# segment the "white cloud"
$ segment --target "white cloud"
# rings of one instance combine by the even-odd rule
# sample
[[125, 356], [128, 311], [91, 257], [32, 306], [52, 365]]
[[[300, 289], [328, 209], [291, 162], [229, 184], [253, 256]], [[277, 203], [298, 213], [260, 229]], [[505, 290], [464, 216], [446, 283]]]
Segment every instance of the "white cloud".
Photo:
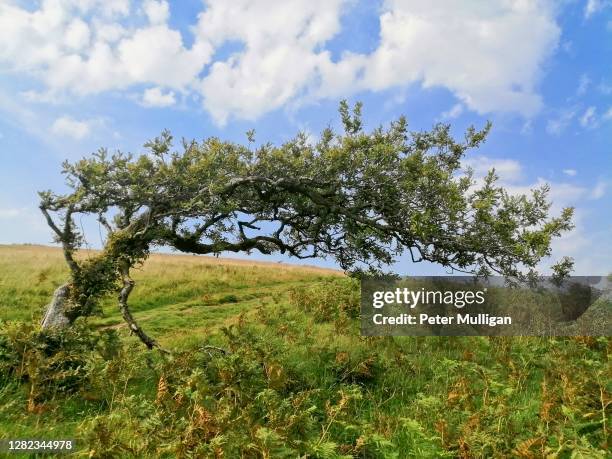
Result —
[[587, 20], [588, 19], [603, 8], [604, 6], [603, 2], [600, 0], [588, 0], [585, 6], [584, 11], [584, 16]]
[[441, 116], [442, 119], [454, 119], [458, 117], [463, 113], [464, 109], [463, 105], [460, 103], [453, 105], [450, 109], [442, 113]]
[[572, 177], [576, 176], [577, 175], [577, 171], [574, 169], [564, 169], [562, 172], [566, 175]]
[[65, 0], [69, 2], [75, 3], [83, 9], [91, 8], [94, 6], [99, 6], [103, 14], [110, 17], [123, 16], [127, 16], [130, 11], [130, 0]]
[[573, 220], [574, 229], [553, 240], [551, 244], [552, 256], [543, 262], [540, 268], [545, 274], [549, 267], [564, 256], [572, 256], [575, 260], [575, 266], [574, 275], [585, 275], [606, 274], [610, 272], [610, 265], [609, 256], [611, 252], [609, 233], [597, 234], [591, 230], [587, 230], [587, 222], [585, 217], [589, 214], [589, 209], [585, 206], [588, 200], [597, 199], [593, 197], [605, 192], [605, 187], [599, 183], [592, 189], [564, 182], [553, 182], [539, 178], [532, 184], [508, 183], [501, 183], [511, 194], [528, 194], [530, 190], [547, 184], [551, 187], [548, 198], [552, 203], [550, 211], [551, 216], [559, 215], [562, 209], [566, 207], [575, 207]]
[[91, 22], [95, 31], [95, 35], [98, 41], [113, 44], [117, 42], [124, 37], [129, 33], [127, 29], [118, 23], [109, 23], [95, 19]]
[[[421, 82], [424, 87], [438, 86], [448, 88], [469, 108], [481, 113], [495, 111], [515, 111], [529, 117], [541, 108], [541, 99], [536, 90], [542, 64], [557, 45], [560, 33], [554, 19], [553, 8], [549, 2], [517, 2], [487, 3], [486, 8], [480, 3], [461, 2], [439, 5], [424, 0], [390, 1], [386, 1], [380, 19], [381, 26], [380, 43], [372, 54], [343, 53], [339, 61], [333, 63], [327, 52], [316, 52], [317, 47], [337, 33], [340, 2], [309, 2], [308, 6], [291, 6], [291, 18], [287, 21], [285, 8], [262, 20], [261, 6], [266, 2], [250, 3], [213, 1], [200, 20], [199, 29], [216, 38], [239, 40], [245, 44], [245, 51], [214, 64], [202, 87], [206, 106], [222, 124], [231, 115], [249, 119], [293, 100], [343, 96], [361, 90], [379, 90]], [[309, 17], [328, 26], [317, 27], [318, 34], [303, 31]], [[233, 24], [225, 31], [227, 23]]]
[[[118, 48], [119, 58], [123, 69], [129, 80], [135, 82], [146, 81], [175, 88], [182, 88], [193, 82], [195, 77], [200, 71], [204, 62], [208, 59], [209, 52], [204, 51], [204, 47], [195, 47], [191, 50], [186, 50], [183, 46], [181, 35], [178, 31], [172, 30], [165, 25], [159, 25], [139, 30], [131, 38], [120, 41]], [[156, 52], [151, 52], [152, 48]]]
[[[592, 129], [597, 128], [600, 124], [600, 120], [597, 114], [597, 108], [594, 106], [589, 106], [578, 116], [579, 107], [575, 107], [571, 108], [566, 108], [559, 111], [557, 117], [549, 119], [546, 126], [546, 131], [552, 135], [558, 136], [564, 132], [572, 122], [576, 119], [578, 124], [583, 128], [588, 129]], [[601, 120], [606, 120], [612, 118], [612, 107], [601, 116]]]
[[512, 159], [496, 158], [492, 158], [484, 156], [476, 156], [472, 158], [466, 158], [463, 163], [465, 167], [470, 167], [474, 172], [475, 178], [478, 180], [482, 179], [491, 169], [495, 169], [496, 175], [498, 175], [501, 181], [508, 183], [513, 183], [523, 179], [523, 172], [521, 164], [517, 161]]
[[120, 21], [130, 13], [128, 0], [47, 0], [42, 2], [39, 9], [30, 11], [6, 2], [0, 4], [0, 64], [13, 72], [23, 72], [41, 79], [51, 93], [75, 93], [79, 95], [92, 94], [110, 90], [125, 89], [134, 84], [147, 83], [182, 89], [193, 83], [209, 59], [213, 49], [205, 43], [197, 43], [186, 49], [179, 31], [169, 28], [166, 22], [169, 13], [167, 3], [150, 1], [145, 3], [143, 7], [149, 19], [149, 24], [139, 28], [129, 27]]
[[89, 135], [91, 131], [91, 121], [79, 121], [68, 116], [64, 116], [55, 120], [51, 128], [52, 132], [60, 136], [72, 138], [76, 140], [81, 140]]
[[598, 199], [602, 198], [605, 194], [607, 189], [608, 184], [600, 179], [592, 190], [590, 196], [591, 199]]
[[612, 270], [610, 263], [610, 253], [612, 253], [612, 244], [609, 235], [612, 228], [608, 227], [596, 232], [586, 226], [585, 212], [577, 210], [574, 217], [575, 228], [561, 237], [553, 240], [551, 246], [554, 257], [553, 262], [559, 259], [563, 256], [570, 256], [574, 258], [575, 262], [575, 267], [573, 275], [608, 275]]
[[69, 23], [65, 32], [64, 41], [65, 46], [72, 50], [78, 51], [84, 48], [88, 47], [90, 39], [90, 30], [87, 24], [83, 20], [76, 18]]
[[531, 190], [546, 185], [550, 187], [548, 198], [551, 203], [550, 215], [558, 215], [564, 207], [576, 206], [585, 201], [589, 196], [590, 190], [584, 187], [565, 182], [555, 182], [539, 177], [534, 182], [526, 184], [512, 183], [501, 183], [510, 194], [517, 195], [525, 194], [529, 195]]
[[146, 0], [143, 5], [143, 9], [151, 24], [160, 24], [164, 23], [168, 20], [170, 13], [168, 2], [164, 0], [160, 1], [152, 0]]
[[561, 111], [558, 117], [551, 119], [547, 122], [546, 130], [549, 134], [557, 136], [561, 134], [565, 130], [576, 115], [576, 111], [573, 109], [566, 109]]
[[590, 106], [584, 112], [580, 119], [580, 126], [587, 128], [592, 128], [596, 126], [596, 109], [594, 106]]
[[390, 0], [385, 3], [385, 11], [381, 17], [381, 44], [369, 60], [365, 73], [366, 85], [373, 89], [381, 89], [410, 81], [422, 81], [425, 87], [442, 86], [451, 90], [470, 108], [481, 113], [493, 111], [514, 111], [529, 116], [538, 111], [542, 103], [535, 89], [540, 75], [540, 66], [557, 46], [560, 34], [550, 3], [513, 1], [480, 3], [469, 2], [437, 3], [418, 0]]
[[[29, 10], [11, 2], [0, 2], [0, 64], [14, 72], [25, 73], [41, 80], [50, 93], [86, 95], [112, 90], [126, 90], [137, 84], [153, 85], [185, 93], [200, 93], [205, 107], [220, 124], [231, 118], [254, 119], [271, 110], [324, 98], [344, 96], [363, 90], [380, 90], [420, 83], [425, 87], [437, 86], [448, 89], [461, 101], [461, 106], [478, 112], [511, 111], [530, 117], [540, 109], [542, 102], [537, 90], [543, 64], [558, 45], [560, 31], [555, 19], [554, 3], [548, 0], [533, 1], [511, 0], [482, 3], [478, 1], [435, 3], [424, 0], [386, 0], [381, 11], [379, 44], [373, 52], [364, 55], [340, 50], [340, 57], [335, 60], [325, 47], [341, 30], [341, 17], [353, 0], [295, 0], [291, 2], [208, 0], [193, 31], [193, 44], [187, 47], [180, 32], [168, 26], [169, 4], [166, 0], [145, 0], [138, 11], [130, 11], [130, 0], [43, 0], [37, 9]], [[229, 43], [239, 43], [243, 48], [227, 57], [211, 61], [215, 52]], [[148, 18], [146, 25], [135, 26], [130, 14], [139, 12]]]
[[20, 98], [21, 97], [26, 101], [32, 103], [57, 104], [61, 101], [56, 94], [50, 93], [46, 91], [27, 90], [19, 93]]
[[[98, 138], [103, 138], [109, 132], [109, 124], [112, 124], [112, 119], [101, 117], [90, 118], [85, 120], [76, 120], [69, 116], [52, 116], [39, 110], [35, 110], [13, 94], [4, 93], [0, 87], [0, 116], [14, 130], [27, 133], [31, 138], [35, 139], [49, 151], [58, 156], [61, 160], [71, 157], [75, 159], [75, 154], [80, 156], [83, 152], [66, 147], [66, 138], [74, 138], [73, 134], [68, 133], [72, 121], [86, 124], [89, 134], [96, 134]], [[79, 133], [84, 128], [77, 128], [74, 132]], [[54, 127], [60, 131], [54, 133]], [[22, 93], [20, 97], [27, 97]], [[44, 102], [56, 102], [50, 100]]]
[[266, 112], [281, 107], [319, 85], [321, 67], [332, 65], [329, 52], [317, 49], [340, 32], [340, 15], [344, 0], [297, 0], [292, 2], [254, 1], [242, 0], [229, 2], [222, 0], [210, 0], [205, 12], [200, 16], [197, 32], [200, 41], [212, 43], [216, 48], [229, 41], [237, 41], [244, 44], [244, 50], [233, 55], [223, 61], [215, 61], [200, 87], [206, 108], [219, 123], [225, 123], [230, 116], [247, 119], [254, 119]]
[[553, 204], [551, 208], [552, 212], [558, 212], [563, 207], [576, 205], [586, 198], [588, 194], [588, 189], [580, 186], [569, 183], [548, 181], [542, 178], [538, 178], [535, 186], [541, 186], [547, 183], [550, 185], [550, 192], [549, 197]]
[[0, 232], [0, 244], [23, 243], [50, 243], [52, 239], [48, 226], [44, 223], [44, 219], [41, 214], [36, 204], [30, 204], [26, 206], [21, 206], [7, 205], [8, 202], [15, 201], [14, 197], [10, 197], [0, 195], [0, 223], [2, 226], [2, 232]]
[[[606, 184], [601, 180], [593, 189], [564, 182], [553, 182], [540, 178], [530, 183], [525, 181], [522, 164], [515, 160], [509, 159], [478, 156], [464, 160], [464, 166], [472, 166], [475, 173], [476, 186], [482, 184], [482, 180], [490, 168], [495, 168], [500, 178], [499, 183], [512, 195], [529, 194], [532, 189], [548, 184], [550, 188], [548, 198], [552, 203], [550, 211], [551, 216], [558, 216], [564, 207], [576, 207], [573, 221], [575, 228], [561, 237], [553, 240], [551, 245], [552, 256], [541, 264], [540, 269], [545, 273], [549, 273], [549, 266], [564, 256], [572, 256], [576, 261], [574, 275], [583, 275], [606, 274], [610, 271], [609, 255], [610, 251], [610, 243], [609, 232], [597, 235], [586, 229], [585, 216], [589, 213], [584, 204], [590, 200], [603, 197], [606, 190]], [[571, 172], [567, 175], [573, 176]]]
[[566, 182], [555, 182], [538, 177], [536, 180], [530, 183], [525, 183], [525, 175], [523, 165], [519, 162], [513, 159], [503, 158], [492, 158], [484, 156], [477, 156], [470, 158], [466, 158], [462, 163], [464, 167], [470, 167], [474, 170], [475, 187], [481, 186], [488, 171], [494, 168], [497, 176], [499, 177], [499, 184], [505, 188], [509, 193], [515, 195], [526, 194], [530, 194], [530, 190], [541, 187], [547, 183], [550, 187], [549, 198], [552, 203], [551, 211], [554, 213], [559, 213], [563, 207], [574, 206], [584, 200], [592, 196], [592, 191], [587, 188]]
[[176, 101], [174, 92], [170, 91], [164, 94], [160, 87], [156, 87], [145, 90], [142, 99], [142, 104], [149, 107], [166, 107], [174, 105]]
[[553, 258], [547, 265], [551, 265], [565, 256], [569, 256], [575, 259], [575, 268], [574, 275], [579, 275], [592, 274], [597, 273], [585, 261], [591, 258], [590, 256], [585, 257], [584, 254], [592, 250], [593, 241], [588, 237], [585, 229], [583, 212], [577, 211], [574, 215], [573, 221], [575, 228], [566, 233], [562, 234], [560, 238], [555, 238], [551, 243], [551, 247]]
[[15, 128], [18, 128], [26, 131], [31, 135], [42, 140], [47, 138], [46, 133], [39, 129], [40, 121], [36, 112], [30, 109], [27, 105], [14, 100], [15, 99], [12, 94], [4, 92], [0, 87], [0, 114], [5, 114], [4, 119]]

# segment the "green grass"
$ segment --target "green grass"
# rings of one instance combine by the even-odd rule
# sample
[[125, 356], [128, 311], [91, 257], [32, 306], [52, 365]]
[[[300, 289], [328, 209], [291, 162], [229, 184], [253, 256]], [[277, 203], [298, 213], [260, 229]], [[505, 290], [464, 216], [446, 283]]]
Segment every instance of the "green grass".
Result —
[[[134, 277], [138, 284], [131, 299], [134, 314], [146, 330], [175, 352], [170, 357], [147, 351], [125, 330], [111, 298], [104, 305], [104, 317], [90, 319], [77, 333], [62, 335], [65, 350], [57, 354], [47, 351], [54, 338], [36, 334], [35, 324], [54, 287], [63, 281], [66, 274], [59, 252], [45, 247], [0, 247], [0, 319], [12, 321], [0, 328], [0, 437], [76, 438], [80, 449], [74, 456], [113, 457], [219, 457], [232, 458], [321, 457], [403, 458], [408, 457], [607, 457], [610, 416], [609, 338], [360, 337], [356, 316], [357, 284], [332, 271], [199, 257], [154, 255]], [[228, 356], [204, 347], [210, 344], [228, 349]]]
[[[176, 337], [183, 334], [182, 327], [188, 324], [194, 333], [206, 331], [212, 324], [219, 325], [235, 316], [243, 310], [248, 310], [259, 301], [270, 301], [286, 297], [288, 288], [315, 282], [330, 276], [339, 276], [339, 272], [311, 267], [192, 256], [155, 254], [148, 259], [143, 267], [134, 270], [133, 276], [137, 286], [130, 298], [130, 306], [136, 318], [146, 330], [157, 331], [157, 338], [166, 345], [172, 345]], [[68, 273], [61, 252], [57, 249], [42, 246], [0, 246], [0, 318], [7, 320], [39, 321], [54, 289], [66, 281]], [[104, 301], [102, 316], [90, 320], [95, 326], [125, 326], [113, 297]]]

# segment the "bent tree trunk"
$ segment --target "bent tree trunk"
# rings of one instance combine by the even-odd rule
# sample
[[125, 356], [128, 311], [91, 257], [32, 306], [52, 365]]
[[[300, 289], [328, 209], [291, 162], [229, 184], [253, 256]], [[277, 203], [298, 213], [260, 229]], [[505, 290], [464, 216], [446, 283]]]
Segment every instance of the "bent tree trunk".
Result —
[[[56, 289], [53, 295], [51, 302], [47, 305], [41, 324], [41, 329], [62, 328], [67, 328], [77, 317], [72, 317], [68, 312], [70, 287], [70, 283], [65, 283]], [[131, 333], [136, 334], [149, 350], [157, 347], [162, 350], [157, 342], [146, 334], [133, 317], [129, 309], [128, 302], [128, 298], [134, 287], [135, 283], [129, 275], [129, 269], [124, 268], [122, 271], [123, 286], [119, 292], [119, 308], [123, 318], [129, 327]]]
[[[48, 224], [56, 235], [57, 242], [61, 242], [65, 260], [70, 270], [71, 280], [62, 285], [54, 292], [52, 300], [47, 306], [41, 325], [41, 329], [65, 328], [71, 325], [78, 317], [91, 315], [98, 301], [106, 294], [116, 290], [117, 283], [121, 281], [121, 287], [118, 292], [119, 309], [131, 332], [135, 334], [149, 349], [158, 348], [163, 351], [155, 340], [149, 337], [136, 322], [129, 309], [128, 298], [134, 287], [134, 283], [129, 274], [131, 266], [139, 260], [145, 260], [154, 233], [149, 234], [151, 218], [151, 209], [132, 219], [134, 212], [131, 206], [123, 212], [123, 226], [113, 229], [100, 212], [98, 221], [105, 226], [108, 231], [107, 240], [103, 249], [98, 255], [79, 261], [72, 256], [79, 243], [79, 236], [76, 232], [72, 214], [83, 211], [71, 201], [55, 200], [47, 193], [43, 193], [40, 208]], [[65, 208], [64, 225], [58, 226], [50, 215], [49, 210], [58, 211]]]
[[56, 289], [53, 295], [51, 302], [47, 305], [45, 313], [40, 326], [44, 329], [53, 328], [65, 328], [72, 322], [67, 314], [67, 308], [69, 301], [69, 294], [70, 284], [66, 283]]
[[119, 307], [123, 317], [129, 327], [131, 332], [137, 335], [138, 337], [146, 346], [150, 350], [156, 347], [161, 349], [157, 342], [146, 334], [143, 329], [139, 326], [133, 317], [129, 309], [128, 302], [128, 298], [134, 287], [135, 283], [133, 279], [129, 275], [129, 266], [123, 266], [121, 272], [123, 282], [123, 286], [119, 293]]

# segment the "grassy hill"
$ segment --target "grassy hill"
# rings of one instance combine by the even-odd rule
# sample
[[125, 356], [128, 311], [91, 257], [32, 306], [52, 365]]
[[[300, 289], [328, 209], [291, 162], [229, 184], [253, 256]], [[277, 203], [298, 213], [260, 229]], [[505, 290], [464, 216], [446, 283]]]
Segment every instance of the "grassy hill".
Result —
[[[34, 246], [0, 246], [0, 438], [76, 438], [78, 457], [344, 458], [467, 457], [607, 457], [610, 416], [610, 339], [596, 338], [360, 337], [358, 319], [358, 284], [335, 271], [281, 264], [173, 255], [153, 255], [134, 276], [137, 285], [130, 299], [134, 314], [145, 330], [174, 352], [170, 356], [148, 351], [126, 332], [112, 297], [103, 304], [103, 315], [78, 324], [75, 330], [55, 335], [41, 334], [35, 327], [54, 288], [64, 281], [67, 273], [58, 249]], [[210, 345], [226, 349], [223, 354]]]
[[[181, 345], [181, 340], [198, 339], [198, 334], [207, 333], [213, 327], [228, 323], [242, 311], [247, 311], [264, 302], [277, 301], [286, 297], [290, 288], [313, 283], [329, 277], [343, 276], [339, 271], [307, 266], [198, 256], [167, 254], [153, 254], [142, 268], [133, 272], [136, 287], [130, 298], [131, 309], [143, 327], [165, 345]], [[32, 245], [0, 246], [0, 318], [7, 320], [39, 321], [46, 305], [50, 300], [54, 289], [66, 281], [68, 273], [61, 250], [51, 247]], [[103, 316], [91, 320], [93, 325], [123, 328], [125, 324], [121, 317], [115, 298], [108, 298], [103, 305]], [[189, 334], [184, 333], [185, 326], [189, 328]]]

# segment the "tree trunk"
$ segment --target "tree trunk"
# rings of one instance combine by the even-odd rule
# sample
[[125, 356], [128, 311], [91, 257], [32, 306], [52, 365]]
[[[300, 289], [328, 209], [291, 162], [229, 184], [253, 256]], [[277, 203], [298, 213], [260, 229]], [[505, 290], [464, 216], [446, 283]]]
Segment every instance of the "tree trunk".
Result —
[[128, 298], [134, 287], [135, 283], [129, 275], [129, 266], [125, 266], [121, 268], [121, 272], [123, 280], [123, 287], [119, 293], [119, 307], [123, 317], [130, 329], [131, 333], [136, 334], [149, 350], [156, 348], [161, 349], [158, 343], [153, 339], [147, 335], [134, 319], [129, 309], [128, 302]]
[[47, 305], [45, 313], [41, 323], [41, 328], [46, 329], [54, 327], [59, 328], [64, 328], [70, 325], [71, 321], [67, 316], [65, 312], [68, 305], [69, 287], [70, 283], [65, 283], [56, 289], [53, 295], [52, 301]]
[[[67, 328], [72, 322], [65, 312], [68, 305], [70, 284], [66, 283], [56, 289], [53, 295], [52, 301], [48, 304], [43, 318], [41, 324], [41, 329], [58, 328]], [[128, 298], [135, 284], [129, 275], [129, 269], [122, 270], [123, 278], [123, 287], [119, 293], [119, 305], [122, 316], [128, 325], [131, 332], [137, 335], [140, 340], [145, 344], [148, 349], [157, 348], [164, 351], [157, 342], [146, 334], [133, 317], [129, 309], [128, 302]]]

